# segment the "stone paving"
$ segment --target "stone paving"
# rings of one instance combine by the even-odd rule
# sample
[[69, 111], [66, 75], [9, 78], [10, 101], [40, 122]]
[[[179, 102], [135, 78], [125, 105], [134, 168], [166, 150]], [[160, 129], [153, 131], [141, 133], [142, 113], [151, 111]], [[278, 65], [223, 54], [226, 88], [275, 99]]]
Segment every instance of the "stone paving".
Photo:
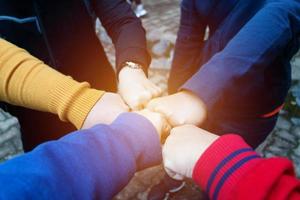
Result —
[[0, 162], [7, 160], [15, 156], [23, 153], [23, 148], [21, 138], [20, 130], [20, 126], [18, 120], [14, 117], [0, 108]]
[[[148, 16], [142, 19], [143, 25], [147, 32], [148, 46], [153, 58], [149, 72], [149, 76], [152, 81], [164, 90], [164, 95], [167, 95], [167, 82], [178, 27], [180, 14], [179, 9], [179, 0], [144, 0], [145, 7], [149, 12]], [[298, 175], [300, 175], [300, 52], [292, 61], [292, 72], [293, 85], [289, 93], [284, 109], [280, 112], [280, 116], [276, 127], [266, 140], [257, 150], [262, 155], [266, 157], [281, 156], [287, 157], [293, 161]], [[147, 195], [151, 186], [159, 182], [163, 175], [163, 170], [162, 166], [158, 166], [136, 173], [128, 186], [114, 198], [116, 200], [147, 199]], [[6, 113], [0, 111], [0, 160], [5, 160], [10, 158], [15, 155], [22, 153], [22, 144], [20, 138], [19, 126], [17, 120]], [[170, 199], [182, 200], [187, 199], [205, 199], [200, 189], [189, 180], [185, 188], [171, 197]], [[110, 62], [114, 65], [114, 48], [109, 38], [98, 21], [96, 30], [102, 42], [109, 57]]]

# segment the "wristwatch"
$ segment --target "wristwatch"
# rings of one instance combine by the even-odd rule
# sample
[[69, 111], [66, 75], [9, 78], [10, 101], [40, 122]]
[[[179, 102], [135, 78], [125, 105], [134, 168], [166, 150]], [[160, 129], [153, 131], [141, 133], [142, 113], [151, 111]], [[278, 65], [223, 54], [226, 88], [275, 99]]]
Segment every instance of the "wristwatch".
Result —
[[122, 66], [123, 67], [128, 67], [134, 69], [143, 69], [143, 67], [139, 64], [129, 61], [125, 62]]

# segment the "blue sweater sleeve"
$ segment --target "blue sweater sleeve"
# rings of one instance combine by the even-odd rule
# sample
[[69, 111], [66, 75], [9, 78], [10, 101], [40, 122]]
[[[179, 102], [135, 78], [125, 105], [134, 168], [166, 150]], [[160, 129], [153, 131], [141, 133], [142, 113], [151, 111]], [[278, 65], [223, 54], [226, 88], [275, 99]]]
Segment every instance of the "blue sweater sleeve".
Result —
[[235, 80], [242, 78], [250, 74], [255, 77], [255, 74], [263, 73], [264, 68], [267, 66], [288, 47], [289, 42], [290, 42], [299, 35], [300, 29], [300, 3], [296, 0], [273, 0], [271, 1], [267, 1], [263, 8], [247, 23], [227, 45], [223, 50], [214, 56], [196, 73], [183, 85], [181, 89], [186, 89], [192, 91], [200, 97], [206, 104], [208, 108], [218, 101], [224, 91], [232, 86]]
[[148, 120], [136, 114], [127, 113], [121, 115], [110, 125], [98, 125], [90, 129], [77, 131], [66, 136], [56, 141], [48, 142], [37, 147], [33, 151], [6, 162], [0, 166], [0, 189], [1, 187], [0, 199], [78, 199], [82, 200], [87, 199], [110, 199], [126, 185], [137, 170], [161, 163], [161, 149], [159, 139], [154, 127]]

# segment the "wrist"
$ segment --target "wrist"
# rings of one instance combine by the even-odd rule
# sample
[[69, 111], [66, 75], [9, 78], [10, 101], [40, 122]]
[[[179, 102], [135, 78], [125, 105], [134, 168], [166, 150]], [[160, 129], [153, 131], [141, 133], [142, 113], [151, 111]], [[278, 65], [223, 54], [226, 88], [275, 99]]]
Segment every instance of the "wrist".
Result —
[[57, 80], [57, 87], [52, 91], [50, 96], [51, 100], [50, 104], [48, 106], [51, 112], [58, 114], [59, 118], [63, 121], [67, 121], [72, 123], [77, 129], [81, 128], [85, 119], [92, 108], [105, 92], [90, 88], [90, 85], [86, 82], [80, 83], [76, 81], [69, 77], [63, 77]]
[[133, 63], [134, 62], [130, 62], [130, 64], [131, 65], [126, 65], [126, 63], [129, 64], [127, 62], [123, 65], [123, 66], [119, 73], [119, 79], [121, 79], [128, 76], [134, 76], [132, 75], [136, 76], [137, 75], [146, 77], [146, 76], [142, 68], [141, 69], [141, 65]]
[[193, 170], [193, 180], [202, 188], [208, 193], [211, 198], [216, 199], [216, 196], [226, 196], [231, 195], [231, 190], [238, 182], [243, 175], [247, 171], [254, 166], [262, 159], [257, 155], [253, 149], [249, 147], [241, 137], [237, 135], [229, 134], [220, 137], [210, 145], [200, 157], [197, 162]]
[[122, 66], [123, 67], [127, 67], [133, 69], [143, 69], [143, 66], [135, 62], [129, 61], [127, 61], [123, 63]]

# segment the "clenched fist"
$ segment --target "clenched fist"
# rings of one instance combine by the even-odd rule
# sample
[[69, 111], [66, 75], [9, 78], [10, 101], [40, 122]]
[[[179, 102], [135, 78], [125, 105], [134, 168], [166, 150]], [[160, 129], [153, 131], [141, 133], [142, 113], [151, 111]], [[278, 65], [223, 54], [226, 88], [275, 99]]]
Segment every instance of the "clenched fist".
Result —
[[165, 135], [169, 134], [171, 127], [168, 123], [164, 116], [159, 113], [157, 113], [150, 111], [146, 109], [144, 109], [142, 110], [134, 112], [143, 116], [149, 120], [153, 125], [156, 129], [159, 136], [159, 138], [160, 138]]
[[177, 180], [181, 180], [185, 177], [192, 178], [193, 171], [195, 166], [197, 162], [200, 157], [205, 151], [219, 136], [213, 134], [197, 127], [193, 125], [185, 125], [179, 127], [173, 128], [163, 147], [163, 159], [164, 167], [169, 176]]
[[204, 103], [195, 95], [191, 92], [187, 91], [182, 91], [175, 94], [168, 96], [158, 98], [151, 100], [147, 106], [148, 109], [154, 112], [158, 112], [162, 114], [166, 117], [168, 121], [173, 127], [188, 124], [200, 125], [204, 121], [206, 117], [206, 109]]
[[111, 123], [121, 114], [129, 111], [129, 107], [125, 104], [119, 94], [106, 92], [98, 101], [91, 110], [88, 115], [83, 124], [82, 129], [86, 129], [100, 123], [105, 124], [109, 124]]
[[118, 87], [119, 93], [132, 110], [139, 110], [143, 108], [152, 98], [160, 96], [162, 92], [162, 90], [151, 82], [152, 81], [148, 80], [142, 69], [137, 69], [128, 67], [124, 66], [126, 67], [123, 67], [119, 74], [119, 83]]

